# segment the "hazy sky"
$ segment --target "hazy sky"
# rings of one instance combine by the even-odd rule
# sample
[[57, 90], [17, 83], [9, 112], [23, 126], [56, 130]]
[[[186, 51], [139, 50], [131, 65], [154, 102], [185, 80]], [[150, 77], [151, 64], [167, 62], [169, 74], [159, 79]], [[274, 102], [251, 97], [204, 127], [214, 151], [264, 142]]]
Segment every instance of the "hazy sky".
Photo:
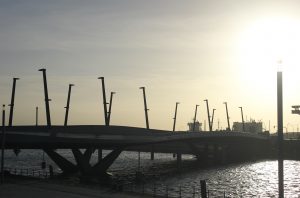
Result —
[[145, 86], [149, 111], [150, 128], [154, 128], [172, 130], [175, 102], [179, 101], [177, 130], [187, 130], [187, 122], [191, 121], [196, 104], [200, 104], [198, 118], [201, 122], [208, 119], [204, 99], [208, 99], [211, 110], [216, 107], [214, 128], [225, 128], [226, 121], [224, 101], [228, 102], [230, 121], [241, 121], [239, 106], [243, 106], [245, 119], [263, 120], [265, 128], [269, 128], [270, 119], [272, 132], [276, 123], [276, 61], [282, 57], [284, 67], [289, 68], [284, 73], [284, 122], [289, 131], [296, 130], [300, 116], [290, 114], [291, 105], [300, 104], [300, 96], [299, 92], [300, 80], [297, 76], [300, 66], [299, 45], [300, 1], [242, 1], [238, 0], [184, 1], [169, 0], [157, 1], [129, 0], [91, 1], [69, 0], [48, 1], [32, 0], [22, 1], [0, 0], [0, 104], [10, 104], [12, 77], [22, 78], [17, 82], [14, 124], [35, 124], [35, 107], [40, 106], [40, 122], [45, 125], [44, 100], [41, 68], [47, 68], [52, 124], [63, 124], [67, 93], [69, 83], [75, 83], [72, 93], [69, 124], [104, 124], [101, 88], [101, 82], [96, 78], [100, 76], [105, 76], [107, 98], [111, 90], [117, 92], [113, 101], [111, 125], [145, 126], [141, 86]]

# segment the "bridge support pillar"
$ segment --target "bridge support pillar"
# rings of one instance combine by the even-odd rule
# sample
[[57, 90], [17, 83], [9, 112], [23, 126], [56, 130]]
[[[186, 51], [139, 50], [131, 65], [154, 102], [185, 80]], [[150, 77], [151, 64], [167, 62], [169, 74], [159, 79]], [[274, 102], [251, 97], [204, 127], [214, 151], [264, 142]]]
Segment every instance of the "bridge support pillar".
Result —
[[112, 164], [115, 160], [121, 153], [123, 149], [121, 148], [116, 148], [116, 149], [112, 151], [107, 155], [99, 162], [92, 167], [90, 173], [94, 175], [94, 174], [99, 175], [103, 175], [106, 171]]
[[92, 153], [92, 149], [88, 148], [88, 150], [87, 148], [85, 152], [83, 155], [79, 149], [72, 149], [72, 152], [73, 154], [78, 167], [81, 173], [86, 174], [87, 172], [91, 167], [90, 162], [89, 164]]
[[78, 167], [69, 161], [53, 150], [49, 149], [44, 149], [44, 151], [56, 164], [63, 172], [65, 174], [72, 174], [78, 172]]
[[112, 151], [102, 159], [92, 166], [90, 163], [90, 159], [92, 154], [95, 150], [91, 148], [87, 148], [83, 154], [78, 148], [72, 149], [72, 150], [76, 163], [76, 165], [71, 162], [53, 150], [51, 149], [44, 149], [44, 150], [47, 154], [57, 165], [63, 172], [63, 174], [69, 175], [70, 174], [74, 174], [80, 172], [82, 176], [87, 178], [94, 177], [100, 177], [107, 174], [106, 173], [107, 169], [109, 168], [118, 156], [119, 156], [123, 149], [121, 148], [116, 148], [116, 149]]

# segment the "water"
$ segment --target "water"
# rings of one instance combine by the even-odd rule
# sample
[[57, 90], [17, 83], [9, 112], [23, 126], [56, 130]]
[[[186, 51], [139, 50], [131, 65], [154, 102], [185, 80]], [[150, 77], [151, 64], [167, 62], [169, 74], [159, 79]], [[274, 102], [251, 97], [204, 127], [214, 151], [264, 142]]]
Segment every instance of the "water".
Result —
[[[141, 153], [141, 165], [140, 169], [145, 175], [146, 181], [146, 191], [150, 191], [155, 183], [158, 193], [164, 194], [166, 190], [165, 187], [167, 185], [170, 191], [170, 195], [178, 193], [179, 186], [181, 188], [183, 197], [191, 197], [194, 190], [199, 194], [200, 184], [200, 180], [206, 179], [208, 189], [212, 193], [217, 193], [221, 194], [225, 191], [227, 196], [236, 197], [277, 197], [278, 193], [277, 161], [273, 160], [268, 160], [256, 162], [252, 162], [202, 168], [196, 161], [193, 156], [187, 155], [183, 155], [182, 159], [183, 161], [181, 174], [176, 170], [176, 159], [172, 157], [172, 154], [155, 154], [155, 160], [151, 162], [149, 153]], [[135, 178], [135, 174], [138, 169], [138, 156], [136, 152], [123, 152], [109, 169], [113, 176], [113, 180], [119, 180], [127, 182], [133, 182]], [[43, 152], [35, 150], [24, 150], [16, 157], [12, 151], [6, 151], [6, 155], [5, 166], [12, 168], [28, 168], [41, 169], [41, 163], [43, 159]], [[299, 173], [300, 161], [284, 160], [284, 173], [285, 197], [300, 197], [300, 175]], [[70, 151], [66, 150], [59, 150], [59, 153], [67, 157], [70, 161], [74, 161]], [[53, 166], [58, 173], [60, 171], [45, 153], [45, 161]], [[96, 155], [92, 155], [91, 163], [95, 163], [97, 159]], [[104, 151], [105, 156], [109, 151]]]

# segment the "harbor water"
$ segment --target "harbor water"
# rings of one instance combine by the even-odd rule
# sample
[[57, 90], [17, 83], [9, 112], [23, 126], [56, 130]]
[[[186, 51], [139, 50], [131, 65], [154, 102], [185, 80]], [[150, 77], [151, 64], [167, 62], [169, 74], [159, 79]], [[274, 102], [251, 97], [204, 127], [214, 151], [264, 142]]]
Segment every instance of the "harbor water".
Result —
[[[113, 164], [108, 170], [112, 175], [112, 182], [135, 183], [136, 177], [136, 173], [139, 169], [144, 176], [145, 187], [144, 192], [150, 191], [154, 184], [158, 194], [164, 194], [167, 187], [170, 196], [175, 196], [179, 189], [182, 197], [192, 197], [194, 193], [199, 194], [200, 188], [200, 180], [206, 180], [208, 190], [212, 193], [220, 194], [224, 193], [230, 197], [277, 197], [278, 193], [278, 178], [277, 171], [278, 165], [276, 160], [267, 160], [232, 164], [208, 166], [202, 166], [192, 155], [183, 155], [182, 162], [181, 171], [178, 171], [176, 158], [171, 154], [155, 154], [155, 160], [151, 161], [149, 153], [141, 153], [140, 167], [138, 167], [138, 152], [122, 152]], [[5, 151], [5, 167], [21, 169], [41, 169], [41, 164], [44, 160], [47, 165], [53, 165], [55, 172], [60, 172], [59, 168], [40, 150], [23, 150], [16, 156], [12, 150]], [[284, 160], [284, 185], [286, 197], [300, 197], [300, 175], [299, 173], [300, 161], [288, 160]], [[73, 156], [70, 150], [58, 150], [59, 153], [74, 162]], [[96, 163], [97, 157], [96, 152], [92, 155], [91, 162]], [[110, 151], [103, 151], [104, 156]]]

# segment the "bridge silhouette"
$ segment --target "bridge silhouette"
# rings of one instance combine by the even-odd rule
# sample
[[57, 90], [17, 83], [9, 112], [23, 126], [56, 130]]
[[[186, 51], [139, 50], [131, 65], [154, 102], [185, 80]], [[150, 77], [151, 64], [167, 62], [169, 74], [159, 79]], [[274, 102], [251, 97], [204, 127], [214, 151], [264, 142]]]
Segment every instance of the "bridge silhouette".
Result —
[[[243, 132], [236, 132], [230, 131], [230, 125], [227, 104], [225, 101], [228, 126], [228, 131], [212, 131], [212, 127], [215, 108], [211, 117], [209, 111], [208, 100], [206, 100], [209, 126], [209, 132], [197, 132], [175, 131], [176, 118], [178, 102], [176, 103], [173, 128], [173, 131], [149, 129], [148, 110], [145, 91], [145, 87], [140, 87], [143, 92], [144, 105], [146, 128], [142, 128], [121, 126], [110, 126], [112, 99], [115, 92], [111, 92], [110, 100], [107, 104], [105, 88], [104, 77], [99, 77], [102, 85], [103, 105], [105, 125], [85, 125], [67, 126], [70, 101], [71, 88], [75, 84], [69, 84], [68, 96], [65, 117], [64, 126], [52, 126], [51, 121], [46, 73], [46, 69], [39, 69], [43, 74], [43, 79], [47, 122], [47, 126], [38, 126], [38, 106], [36, 109], [36, 126], [12, 126], [13, 116], [15, 91], [16, 81], [20, 78], [13, 78], [13, 84], [8, 127], [5, 127], [5, 110], [3, 107], [2, 122], [2, 133], [0, 137], [1, 142], [5, 143], [5, 149], [42, 149], [57, 165], [62, 170], [64, 174], [74, 174], [79, 172], [83, 176], [95, 176], [99, 177], [106, 175], [106, 171], [122, 151], [151, 152], [151, 159], [154, 159], [154, 153], [170, 153], [177, 154], [177, 163], [180, 168], [182, 154], [193, 154], [201, 164], [210, 161], [217, 163], [223, 163], [241, 161], [276, 156], [277, 150], [277, 143], [275, 139], [264, 133], [247, 133], [243, 126]], [[285, 155], [290, 157], [299, 156], [300, 146], [300, 140], [285, 141], [284, 145], [285, 151]], [[58, 153], [56, 149], [71, 149], [76, 163], [71, 162], [65, 157]], [[91, 156], [98, 149], [98, 161], [95, 165], [90, 163]], [[111, 150], [106, 156], [102, 156], [102, 149]], [[195, 126], [198, 105], [196, 105], [194, 121]]]
[[[80, 172], [81, 175], [88, 176], [96, 176], [100, 177], [106, 174], [106, 171], [122, 151], [131, 151], [161, 153], [172, 153], [177, 154], [177, 163], [180, 168], [182, 154], [189, 154], [193, 155], [198, 159], [200, 163], [205, 163], [208, 161], [212, 161], [216, 163], [223, 163], [263, 158], [267, 156], [272, 147], [269, 136], [264, 134], [245, 133], [228, 131], [202, 132], [170, 131], [140, 128], [135, 127], [117, 126], [85, 125], [77, 125], [73, 126], [51, 126], [51, 128], [44, 126], [15, 126], [6, 128], [5, 145], [5, 149], [42, 149], [57, 165], [62, 170], [64, 174], [72, 174]], [[97, 163], [92, 165], [90, 159], [93, 153], [98, 149], [112, 150], [106, 157], [99, 153], [99, 159]], [[71, 162], [63, 156], [57, 152], [57, 149], [71, 149], [76, 163]]]

